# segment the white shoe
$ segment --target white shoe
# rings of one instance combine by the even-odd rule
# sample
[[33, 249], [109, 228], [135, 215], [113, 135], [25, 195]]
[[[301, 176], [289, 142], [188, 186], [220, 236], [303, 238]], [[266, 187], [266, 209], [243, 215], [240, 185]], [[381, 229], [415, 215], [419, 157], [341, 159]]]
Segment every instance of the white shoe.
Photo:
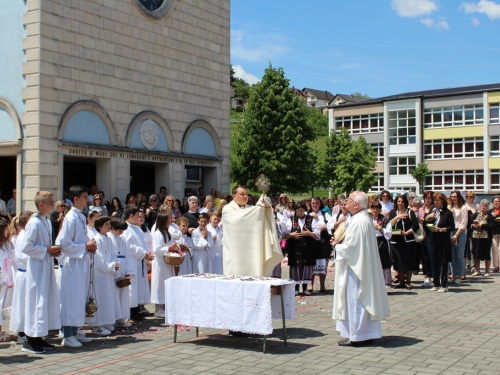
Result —
[[77, 347], [81, 347], [82, 345], [80, 341], [78, 341], [76, 336], [71, 336], [73, 337], [64, 338], [62, 342], [62, 346], [75, 348]]
[[459, 284], [460, 284], [462, 280], [460, 278], [456, 278], [454, 281], [454, 283]]
[[311, 295], [312, 293], [312, 292], [306, 289], [303, 293], [305, 294], [303, 295]]
[[17, 343], [18, 344], [24, 344], [24, 342], [27, 342], [27, 338], [26, 336], [20, 337], [22, 336], [18, 336]]
[[91, 338], [87, 336], [82, 332], [82, 334], [77, 334], [76, 339], [82, 343], [87, 343], [92, 341], [92, 338]]
[[423, 283], [422, 286], [425, 287], [433, 286], [433, 284], [430, 280], [429, 278], [426, 278]]
[[165, 318], [165, 312], [166, 311], [162, 310], [160, 311], [159, 311], [154, 314], [156, 316], [154, 317]]
[[97, 335], [102, 336], [106, 336], [111, 334], [111, 332], [107, 329], [103, 327], [95, 327], [92, 332]]
[[102, 328], [105, 328], [111, 332], [113, 332], [115, 330], [115, 326], [111, 325], [107, 325]]
[[132, 324], [120, 320], [115, 323], [115, 326], [124, 328], [128, 328], [132, 326]]

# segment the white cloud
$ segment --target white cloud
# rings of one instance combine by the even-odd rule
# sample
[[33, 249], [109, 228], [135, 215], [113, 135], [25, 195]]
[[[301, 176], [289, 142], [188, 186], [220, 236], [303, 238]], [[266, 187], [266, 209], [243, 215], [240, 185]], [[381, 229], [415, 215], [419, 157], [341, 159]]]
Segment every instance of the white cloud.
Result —
[[438, 20], [434, 20], [428, 17], [420, 19], [420, 22], [425, 25], [429, 28], [434, 28], [438, 30], [447, 30], [451, 27], [449, 25], [444, 18], [439, 18]]
[[248, 36], [241, 30], [237, 30], [231, 29], [231, 57], [240, 60], [256, 62], [256, 61], [265, 62], [271, 61], [277, 57], [284, 55], [288, 50], [288, 48], [280, 37], [276, 35], [268, 35], [262, 36], [254, 35]]
[[261, 80], [252, 74], [245, 72], [242, 66], [240, 65], [234, 65], [233, 68], [235, 77], [240, 78], [244, 80], [251, 85], [252, 85], [259, 82]]
[[478, 25], [479, 27], [480, 23], [479, 19], [475, 18], [471, 18], [472, 24], [472, 25], [477, 27]]
[[396, 12], [400, 17], [416, 17], [426, 15], [431, 13], [437, 10], [438, 8], [436, 1], [432, 0], [392, 0], [391, 6]]
[[462, 9], [466, 13], [482, 13], [487, 15], [490, 20], [494, 20], [500, 17], [500, 5], [493, 1], [489, 0], [481, 0], [476, 3], [469, 3], [465, 2], [460, 5], [459, 9]]

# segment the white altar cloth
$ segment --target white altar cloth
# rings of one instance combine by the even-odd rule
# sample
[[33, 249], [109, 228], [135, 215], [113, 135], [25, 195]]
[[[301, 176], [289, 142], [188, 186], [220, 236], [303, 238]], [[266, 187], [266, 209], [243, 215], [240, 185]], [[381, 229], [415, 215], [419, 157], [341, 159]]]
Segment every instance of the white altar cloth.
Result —
[[271, 286], [282, 285], [285, 314], [285, 319], [295, 319], [295, 284], [293, 280], [275, 279], [257, 277], [253, 278], [245, 277], [231, 279], [225, 275], [216, 277], [204, 275], [197, 276], [189, 275], [169, 278], [165, 282], [166, 301], [165, 312], [165, 320], [167, 324], [178, 324], [191, 326], [233, 330], [241, 332], [266, 335], [272, 334], [272, 319], [282, 319], [281, 300], [279, 295], [271, 295]]

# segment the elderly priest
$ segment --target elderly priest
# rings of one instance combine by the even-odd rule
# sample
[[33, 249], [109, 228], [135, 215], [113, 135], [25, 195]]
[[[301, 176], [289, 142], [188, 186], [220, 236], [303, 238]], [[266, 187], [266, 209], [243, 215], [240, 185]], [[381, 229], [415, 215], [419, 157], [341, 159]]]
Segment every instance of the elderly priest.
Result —
[[339, 346], [362, 346], [372, 343], [374, 339], [382, 337], [381, 322], [389, 313], [389, 305], [377, 244], [373, 221], [367, 211], [368, 198], [366, 194], [355, 190], [346, 201], [346, 208], [353, 215], [343, 242], [337, 243], [334, 239], [332, 243], [336, 251], [336, 266], [335, 291], [333, 309], [333, 319], [337, 320], [336, 327], [341, 336], [348, 339], [339, 342]]

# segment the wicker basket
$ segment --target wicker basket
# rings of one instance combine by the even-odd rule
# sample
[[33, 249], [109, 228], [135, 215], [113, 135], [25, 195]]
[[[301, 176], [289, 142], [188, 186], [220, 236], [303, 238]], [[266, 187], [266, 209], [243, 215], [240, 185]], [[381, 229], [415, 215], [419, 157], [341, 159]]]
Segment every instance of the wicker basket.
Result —
[[167, 255], [165, 255], [164, 258], [166, 264], [170, 265], [177, 266], [181, 265], [184, 261], [185, 256], [179, 257], [170, 257]]
[[131, 285], [131, 280], [128, 278], [124, 278], [126, 279], [121, 279], [123, 280], [116, 281], [116, 285], [120, 288], [123, 288], [128, 286]]

